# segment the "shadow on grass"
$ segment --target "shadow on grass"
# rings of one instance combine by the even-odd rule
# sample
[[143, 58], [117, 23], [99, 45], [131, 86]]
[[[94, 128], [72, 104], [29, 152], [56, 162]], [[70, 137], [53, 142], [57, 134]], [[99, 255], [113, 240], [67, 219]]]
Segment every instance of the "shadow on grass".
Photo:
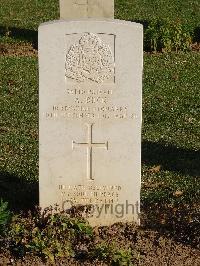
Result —
[[35, 205], [38, 205], [39, 199], [39, 193], [38, 182], [27, 182], [23, 180], [21, 180], [18, 176], [12, 175], [6, 172], [0, 172], [0, 198], [1, 198], [9, 203], [9, 207], [12, 211], [16, 212], [28, 210], [33, 209]]
[[[4, 36], [8, 36], [14, 39], [16, 39], [22, 41], [26, 41], [30, 42], [33, 48], [37, 50], [38, 50], [38, 32], [34, 30], [18, 28], [14, 27], [0, 26], [0, 35]], [[194, 30], [192, 35], [193, 41], [199, 43], [200, 41], [200, 27], [196, 27]], [[134, 22], [139, 23], [143, 25], [144, 29], [144, 35], [150, 23], [150, 21], [144, 20], [134, 20], [136, 21], [131, 21]], [[147, 41], [144, 37], [144, 49], [146, 52], [150, 52], [151, 50], [151, 45], [149, 41]], [[158, 50], [161, 50], [161, 47], [158, 47]]]
[[200, 27], [196, 27], [194, 30], [193, 39], [194, 42], [200, 43]]
[[[190, 204], [183, 204], [179, 202], [175, 205], [171, 205], [161, 201], [158, 199], [152, 202], [147, 196], [142, 202], [142, 213], [144, 213], [141, 219], [143, 227], [147, 229], [151, 229], [157, 231], [161, 234], [172, 238], [178, 242], [190, 245], [194, 247], [199, 247], [200, 239], [200, 212], [198, 202], [193, 202]], [[200, 166], [198, 162], [199, 156], [199, 152], [190, 150], [182, 149], [172, 146], [168, 146], [164, 143], [156, 143], [148, 141], [144, 141], [142, 144], [142, 159], [145, 164], [154, 165], [161, 165], [165, 170], [176, 171], [193, 176], [197, 176], [200, 172]], [[0, 198], [9, 202], [9, 207], [16, 212], [23, 210], [33, 209], [35, 205], [38, 205], [38, 183], [34, 182], [30, 183], [20, 179], [18, 176], [10, 174], [6, 172], [0, 172]]]
[[[168, 197], [173, 197], [171, 193], [163, 199], [159, 192], [159, 188], [156, 188], [145, 195], [142, 201], [142, 212], [143, 214], [141, 219], [143, 226], [147, 229], [152, 229], [159, 232], [160, 234], [164, 235], [184, 244], [188, 244], [194, 247], [200, 247], [200, 213], [198, 193], [197, 180], [192, 190], [188, 192], [188, 198], [186, 203], [180, 199], [172, 200], [169, 201]], [[142, 146], [142, 162], [146, 165], [151, 167], [154, 166], [161, 165], [162, 169], [179, 173], [183, 175], [187, 175], [191, 176], [191, 182], [193, 182], [192, 177], [198, 177], [200, 174], [200, 151], [178, 148], [174, 146], [163, 143], [156, 143], [148, 141], [143, 141]]]
[[176, 147], [171, 145], [167, 145], [166, 143], [156, 143], [148, 141], [143, 141], [142, 146], [142, 162], [147, 165], [161, 165], [163, 170], [174, 171], [179, 172], [184, 175], [196, 176], [200, 176], [200, 151], [197, 151], [179, 148]]
[[0, 26], [0, 35], [4, 36], [8, 36], [14, 39], [17, 39], [21, 41], [27, 41], [31, 43], [33, 48], [36, 49], [38, 49], [38, 32], [34, 30], [24, 29], [13, 27]]
[[141, 218], [142, 224], [143, 229], [150, 229], [160, 233], [160, 234], [165, 236], [185, 245], [189, 245], [196, 248], [200, 248], [200, 211], [197, 203], [193, 205], [188, 205], [180, 204], [174, 207], [163, 204], [156, 203], [154, 204], [149, 204], [147, 199], [143, 205]]

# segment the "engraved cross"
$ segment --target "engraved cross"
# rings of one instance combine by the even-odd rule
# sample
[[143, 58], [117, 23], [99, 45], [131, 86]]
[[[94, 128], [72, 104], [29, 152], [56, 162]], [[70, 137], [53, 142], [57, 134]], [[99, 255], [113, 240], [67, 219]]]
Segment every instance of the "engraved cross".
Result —
[[83, 143], [77, 143], [74, 141], [72, 141], [72, 147], [73, 151], [76, 147], [81, 148], [79, 147], [87, 148], [87, 179], [90, 180], [94, 180], [92, 176], [92, 162], [93, 148], [103, 148], [107, 150], [108, 150], [108, 141], [105, 143], [94, 143], [93, 140], [93, 135], [92, 137], [93, 129], [93, 124], [86, 124], [86, 125], [88, 128], [88, 141]]

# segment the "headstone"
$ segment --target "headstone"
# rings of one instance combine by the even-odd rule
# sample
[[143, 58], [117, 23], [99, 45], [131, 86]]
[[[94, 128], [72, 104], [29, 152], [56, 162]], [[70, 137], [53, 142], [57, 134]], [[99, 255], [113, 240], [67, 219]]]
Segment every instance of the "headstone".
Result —
[[60, 0], [60, 18], [63, 19], [74, 19], [79, 18], [77, 19], [84, 18], [114, 18], [114, 0]]
[[73, 205], [90, 205], [91, 211], [88, 219], [92, 225], [108, 225], [118, 222], [135, 221], [139, 223], [140, 190], [141, 178], [141, 152], [142, 88], [143, 48], [143, 30], [140, 24], [116, 20], [86, 20], [60, 21], [41, 24], [39, 29], [40, 115], [40, 204], [42, 208], [57, 204], [65, 211]]

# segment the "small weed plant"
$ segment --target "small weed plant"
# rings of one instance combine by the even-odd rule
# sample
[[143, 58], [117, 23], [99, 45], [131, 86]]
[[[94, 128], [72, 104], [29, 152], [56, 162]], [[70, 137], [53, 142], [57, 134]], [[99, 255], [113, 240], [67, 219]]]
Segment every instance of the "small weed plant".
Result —
[[8, 209], [8, 203], [3, 201], [1, 198], [0, 203], [0, 234], [6, 233], [5, 232], [7, 228], [7, 224], [8, 225], [11, 219], [11, 213]]
[[[111, 244], [109, 238], [105, 239], [98, 236], [98, 234], [80, 214], [78, 211], [70, 213], [55, 211], [55, 209], [49, 208], [42, 212], [38, 207], [34, 212], [30, 212], [25, 214], [13, 215], [8, 230], [2, 239], [4, 239], [2, 243], [6, 249], [9, 249], [11, 256], [22, 258], [28, 255], [32, 257], [37, 257], [45, 261], [49, 261], [54, 264], [61, 260], [76, 260], [100, 261], [115, 266], [131, 266], [133, 261], [139, 261], [133, 250], [128, 246], [119, 248], [117, 243], [114, 238]], [[98, 228], [99, 232], [103, 232], [103, 228]], [[8, 206], [4, 203], [4, 210]]]
[[70, 256], [74, 257], [72, 246], [75, 242], [80, 241], [86, 237], [92, 238], [92, 229], [86, 221], [81, 218], [73, 217], [74, 218], [69, 217], [66, 213], [53, 213], [49, 210], [42, 214], [39, 210], [33, 214], [30, 212], [28, 216], [24, 217], [20, 215], [13, 217], [10, 230], [8, 236], [10, 240], [10, 244], [11, 250], [18, 254], [20, 256], [24, 256], [28, 253], [53, 261], [57, 258], [66, 258]]
[[110, 244], [105, 242], [102, 242], [96, 246], [93, 252], [93, 256], [97, 258], [102, 261], [109, 263], [109, 265], [118, 266], [130, 266], [134, 265], [132, 263], [133, 256], [132, 253], [130, 249], [118, 249], [115, 243]]
[[190, 49], [192, 43], [192, 39], [191, 35], [189, 31], [179, 20], [175, 21], [171, 21], [166, 19], [164, 20], [153, 19], [149, 24], [146, 31], [145, 32], [145, 45], [146, 50], [149, 50], [153, 52], [161, 51], [163, 52], [182, 51], [186, 51]]

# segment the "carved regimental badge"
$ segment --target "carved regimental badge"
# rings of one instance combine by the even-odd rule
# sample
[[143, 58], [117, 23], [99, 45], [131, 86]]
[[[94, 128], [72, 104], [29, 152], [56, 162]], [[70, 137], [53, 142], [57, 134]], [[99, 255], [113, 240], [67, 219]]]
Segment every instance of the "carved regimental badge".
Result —
[[111, 78], [114, 74], [114, 59], [110, 47], [104, 43], [97, 35], [90, 33], [85, 33], [81, 38], [78, 43], [75, 44], [70, 47], [66, 57], [66, 77], [73, 79], [79, 82], [82, 82], [86, 80], [90, 80], [95, 82], [100, 83]]

